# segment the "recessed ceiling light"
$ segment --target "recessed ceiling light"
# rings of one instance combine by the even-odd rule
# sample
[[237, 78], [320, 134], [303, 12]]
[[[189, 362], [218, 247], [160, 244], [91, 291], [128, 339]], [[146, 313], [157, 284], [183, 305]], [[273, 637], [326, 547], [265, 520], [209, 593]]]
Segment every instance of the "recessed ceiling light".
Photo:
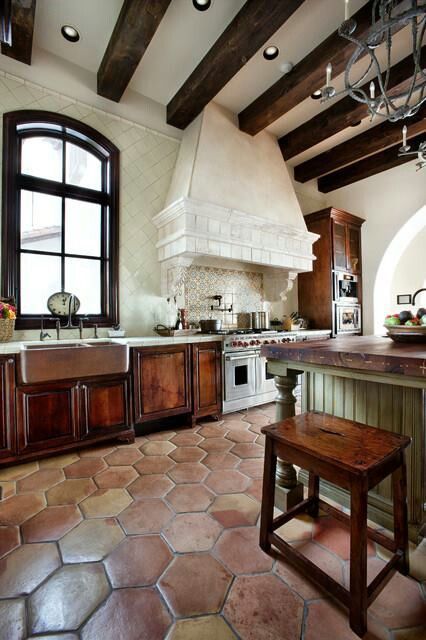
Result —
[[200, 11], [204, 11], [208, 10], [211, 6], [212, 2], [212, 0], [192, 0], [193, 5], [196, 10]]
[[63, 25], [61, 28], [61, 33], [64, 38], [68, 41], [74, 43], [79, 41], [80, 37], [78, 30], [74, 27], [70, 25]]
[[320, 89], [315, 91], [311, 94], [311, 98], [315, 100], [318, 100], [322, 98], [322, 92]]
[[351, 126], [352, 127], [356, 127], [360, 125], [361, 124], [361, 120], [351, 123], [350, 127]]
[[267, 60], [272, 60], [276, 58], [279, 54], [279, 48], [275, 46], [271, 45], [267, 47], [266, 47], [263, 52], [263, 57]]

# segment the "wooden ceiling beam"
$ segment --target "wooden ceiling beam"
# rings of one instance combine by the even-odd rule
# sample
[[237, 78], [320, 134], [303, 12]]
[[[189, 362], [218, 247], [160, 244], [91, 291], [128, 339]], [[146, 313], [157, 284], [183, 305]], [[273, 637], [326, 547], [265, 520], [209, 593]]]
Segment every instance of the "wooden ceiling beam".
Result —
[[171, 0], [124, 0], [120, 13], [101, 63], [97, 75], [97, 90], [98, 94], [114, 101], [119, 102], [169, 6]]
[[411, 138], [426, 131], [426, 109], [422, 109], [421, 112], [403, 122], [393, 123], [386, 121], [370, 129], [299, 165], [294, 168], [294, 177], [296, 181], [303, 183], [336, 170], [380, 151], [401, 141], [402, 137], [402, 127], [405, 122], [407, 126], [407, 139]]
[[[311, 95], [313, 91], [322, 87], [325, 83], [326, 66], [330, 61], [333, 67], [333, 76], [340, 74], [344, 69], [354, 50], [353, 44], [340, 36], [336, 30], [304, 58], [294, 66], [291, 72], [282, 77], [242, 111], [239, 114], [239, 124], [242, 131], [254, 135], [268, 126]], [[361, 37], [366, 34], [371, 26], [371, 19], [372, 1], [370, 0], [353, 17], [357, 22], [357, 29], [355, 35]]]
[[248, 0], [243, 6], [172, 99], [167, 106], [167, 123], [183, 130], [197, 117], [202, 110], [219, 92], [228, 82], [287, 20], [300, 6], [305, 0], [287, 0], [283, 2], [270, 2], [270, 0]]
[[13, 0], [11, 12], [12, 20], [12, 46], [2, 43], [1, 48], [1, 53], [20, 62], [31, 65], [34, 23], [36, 4], [36, 0]]
[[[414, 155], [398, 157], [398, 151], [402, 143], [401, 142], [380, 152], [372, 155], [335, 172], [329, 174], [318, 179], [318, 188], [320, 192], [327, 193], [395, 167], [417, 159]], [[412, 149], [417, 149], [420, 143], [425, 141], [425, 134], [420, 134], [410, 140]]]
[[[280, 147], [284, 157], [287, 160], [323, 141], [368, 116], [368, 110], [365, 104], [359, 103], [350, 97], [346, 96], [295, 129], [279, 139]], [[391, 68], [388, 89], [390, 95], [398, 93], [408, 87], [413, 75], [413, 61], [412, 56], [408, 56]], [[426, 67], [426, 44], [421, 48], [421, 65]], [[369, 94], [369, 81], [362, 88]]]

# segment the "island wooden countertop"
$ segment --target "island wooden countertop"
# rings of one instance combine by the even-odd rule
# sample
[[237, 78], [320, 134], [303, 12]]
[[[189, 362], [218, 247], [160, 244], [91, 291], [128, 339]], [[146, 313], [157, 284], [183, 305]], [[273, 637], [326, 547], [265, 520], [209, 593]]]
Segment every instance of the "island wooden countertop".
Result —
[[395, 343], [390, 338], [371, 336], [351, 336], [327, 340], [265, 345], [261, 347], [261, 355], [271, 359], [319, 365], [361, 370], [372, 372], [387, 373], [423, 378], [426, 386], [426, 344], [413, 344]]

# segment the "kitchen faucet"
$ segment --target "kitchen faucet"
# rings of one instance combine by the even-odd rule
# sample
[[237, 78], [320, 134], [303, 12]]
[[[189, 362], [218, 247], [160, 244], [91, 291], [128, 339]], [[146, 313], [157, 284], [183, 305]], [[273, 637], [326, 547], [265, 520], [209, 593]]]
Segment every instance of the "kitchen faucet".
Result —
[[415, 300], [418, 294], [424, 291], [426, 291], [426, 288], [419, 288], [413, 295], [412, 300], [412, 304], [414, 307], [415, 303]]

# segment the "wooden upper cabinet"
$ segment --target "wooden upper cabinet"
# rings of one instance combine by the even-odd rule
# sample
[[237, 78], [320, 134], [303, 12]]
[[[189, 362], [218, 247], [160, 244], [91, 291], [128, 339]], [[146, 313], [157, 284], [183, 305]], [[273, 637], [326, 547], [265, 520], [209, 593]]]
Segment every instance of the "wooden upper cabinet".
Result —
[[105, 435], [123, 430], [131, 429], [130, 384], [129, 376], [109, 380], [103, 380], [85, 381], [81, 383], [79, 388], [80, 396], [81, 434], [82, 438], [92, 438], [97, 435]]
[[15, 434], [15, 364], [14, 359], [10, 357], [0, 358], [0, 460], [14, 455], [16, 449]]
[[[350, 273], [357, 274], [361, 274], [361, 223], [355, 221], [351, 223], [342, 215], [338, 215], [346, 212], [338, 212], [335, 218], [332, 214], [333, 261], [333, 267], [335, 270], [346, 271]], [[359, 220], [355, 216], [351, 216], [352, 219]], [[350, 214], [345, 215], [350, 216]]]
[[347, 258], [348, 270], [352, 273], [357, 274], [361, 273], [361, 231], [360, 227], [348, 224], [347, 227]]
[[190, 354], [190, 344], [180, 344], [171, 346], [134, 348], [133, 354], [135, 423], [138, 423], [178, 414], [191, 413], [191, 394], [190, 373], [191, 369]]
[[221, 360], [222, 342], [207, 342], [205, 343], [196, 343], [192, 345], [193, 363], [193, 414], [195, 418], [208, 415], [219, 415], [221, 412], [222, 388], [221, 373]]
[[334, 267], [336, 269], [347, 271], [347, 241], [346, 224], [333, 220], [332, 221], [333, 251]]

